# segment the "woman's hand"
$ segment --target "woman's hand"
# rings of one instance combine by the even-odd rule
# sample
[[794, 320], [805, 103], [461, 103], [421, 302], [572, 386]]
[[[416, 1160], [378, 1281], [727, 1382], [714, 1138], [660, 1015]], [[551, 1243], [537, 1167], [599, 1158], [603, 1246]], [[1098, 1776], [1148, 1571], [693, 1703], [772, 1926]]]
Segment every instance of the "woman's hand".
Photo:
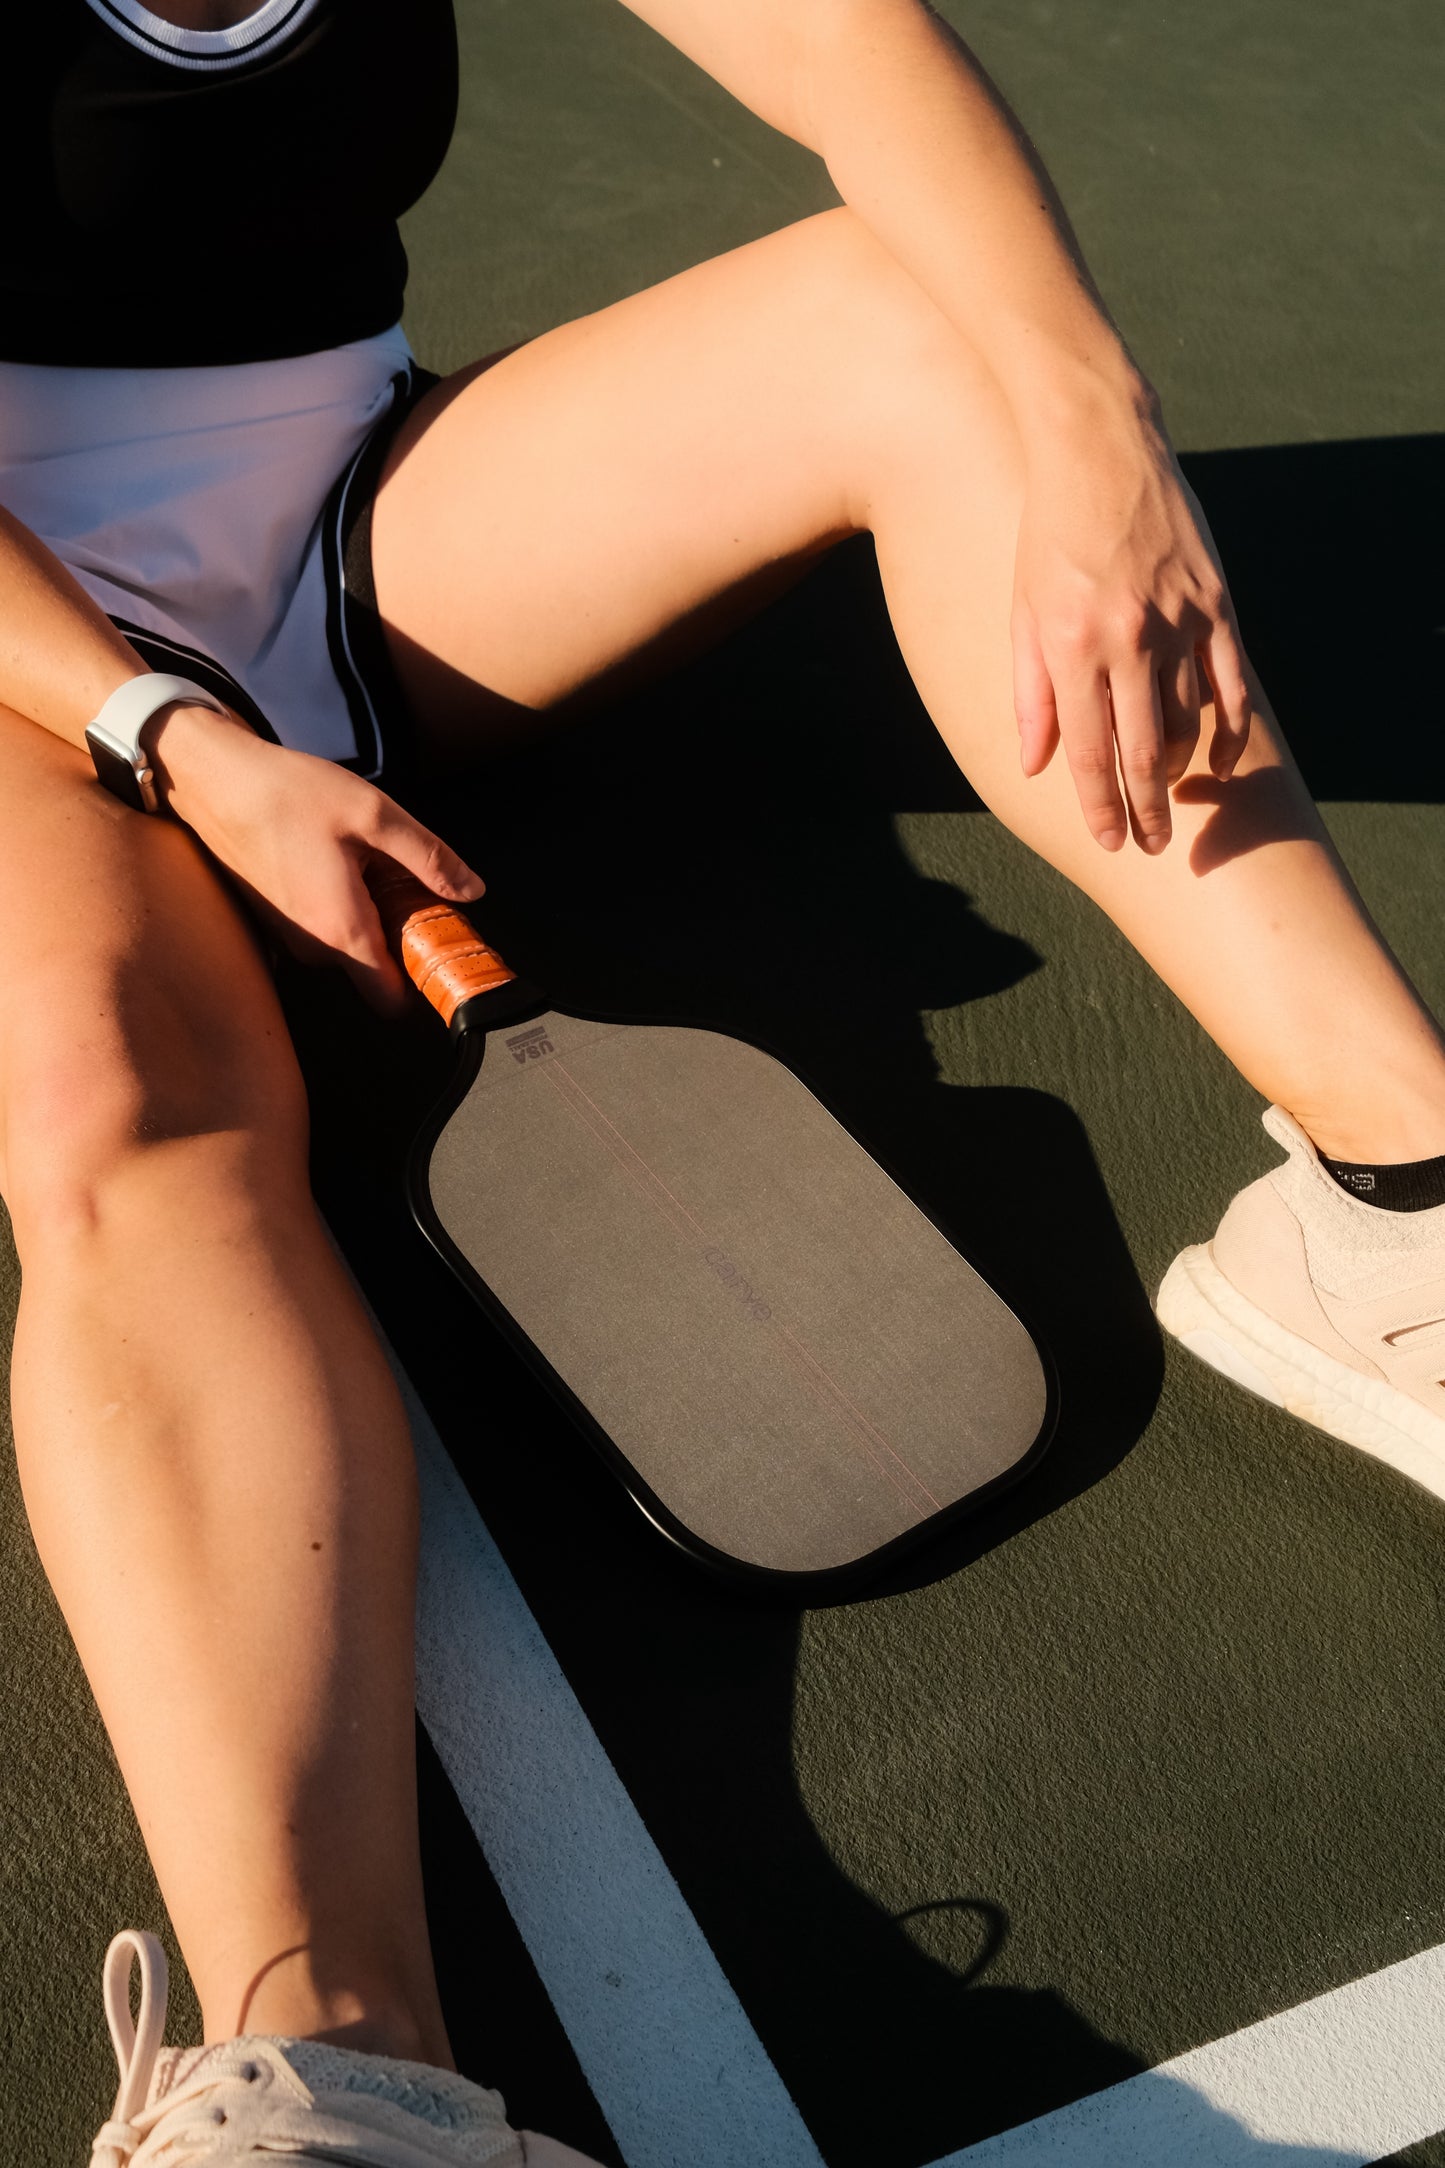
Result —
[[151, 741], [162, 796], [238, 883], [264, 922], [300, 961], [340, 965], [374, 1008], [395, 1014], [405, 1003], [407, 980], [390, 952], [365, 875], [374, 861], [393, 861], [409, 870], [440, 899], [464, 903], [480, 897], [485, 885], [457, 855], [375, 786], [321, 758], [268, 744], [234, 719], [202, 708], [170, 709]]
[[1030, 476], [1018, 541], [1012, 623], [1016, 709], [1025, 774], [1041, 773], [1061, 741], [1089, 829], [1104, 849], [1121, 849], [1131, 826], [1138, 845], [1151, 853], [1163, 850], [1171, 835], [1169, 788], [1188, 766], [1200, 733], [1201, 666], [1212, 702], [1211, 768], [1220, 780], [1230, 775], [1247, 742], [1252, 714], [1247, 669], [1222, 571], [1200, 510], [1156, 421], [1115, 407], [1086, 431], [1074, 423], [1051, 442], [1029, 446]]

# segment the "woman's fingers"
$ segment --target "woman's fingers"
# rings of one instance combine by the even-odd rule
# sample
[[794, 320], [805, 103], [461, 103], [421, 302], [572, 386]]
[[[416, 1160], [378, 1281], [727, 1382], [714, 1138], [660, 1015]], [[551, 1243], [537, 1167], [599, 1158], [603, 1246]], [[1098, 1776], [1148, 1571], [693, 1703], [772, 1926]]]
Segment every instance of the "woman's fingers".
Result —
[[386, 1014], [396, 1014], [405, 1000], [406, 983], [399, 966], [390, 958], [376, 911], [362, 885], [362, 897], [357, 896], [346, 874], [322, 893], [311, 892], [298, 907], [300, 916], [277, 907], [244, 882], [239, 884], [266, 927], [297, 962], [308, 968], [341, 967], [370, 1005]]
[[1079, 674], [1069, 681], [1056, 674], [1054, 681], [1059, 713], [1059, 728], [1075, 790], [1091, 833], [1102, 847], [1111, 851], [1122, 848], [1128, 837], [1127, 816], [1118, 781], [1114, 726], [1107, 680], [1101, 673]]
[[1166, 848], [1172, 833], [1170, 788], [1188, 768], [1200, 731], [1200, 695], [1193, 655], [1161, 662], [1143, 649], [1112, 665], [1107, 676], [1081, 671], [1068, 678], [1059, 668], [1052, 683], [1062, 740], [1084, 816], [1095, 839], [1107, 850], [1122, 848], [1131, 829], [1136, 843], [1152, 855]]
[[372, 848], [408, 869], [436, 896], [460, 902], [475, 901], [485, 892], [485, 883], [458, 854], [384, 794], [376, 793], [377, 805], [362, 839]]
[[1172, 832], [1169, 792], [1168, 756], [1158, 674], [1153, 657], [1143, 652], [1111, 671], [1110, 684], [1115, 740], [1134, 840], [1151, 855], [1165, 849]]
[[1215, 777], [1225, 781], [1232, 773], [1247, 744], [1253, 717], [1248, 668], [1232, 619], [1222, 611], [1200, 650], [1213, 694], [1213, 732], [1210, 747], [1210, 765]]
[[405, 1005], [409, 983], [398, 961], [391, 955], [377, 908], [363, 878], [359, 864], [348, 854], [345, 859], [346, 881], [342, 895], [337, 898], [331, 936], [332, 953], [368, 1003], [383, 1014], [396, 1015]]
[[1166, 660], [1159, 667], [1158, 684], [1166, 751], [1166, 771], [1169, 785], [1176, 783], [1187, 770], [1199, 738], [1201, 699], [1199, 676], [1193, 653], [1172, 663]]
[[[449, 846], [383, 793], [374, 793], [375, 803], [362, 841], [368, 857], [380, 856], [402, 866], [437, 898], [463, 903], [477, 900], [485, 891], [485, 882]], [[408, 985], [404, 971], [389, 950], [380, 916], [359, 862], [351, 862], [355, 893], [353, 917], [347, 940], [342, 944], [344, 964], [365, 996], [384, 1011], [394, 1011], [404, 1003]]]
[[1015, 712], [1020, 741], [1020, 757], [1024, 774], [1031, 777], [1044, 771], [1053, 755], [1061, 738], [1053, 684], [1045, 661], [1034, 616], [1022, 603], [1015, 606], [1012, 622]]

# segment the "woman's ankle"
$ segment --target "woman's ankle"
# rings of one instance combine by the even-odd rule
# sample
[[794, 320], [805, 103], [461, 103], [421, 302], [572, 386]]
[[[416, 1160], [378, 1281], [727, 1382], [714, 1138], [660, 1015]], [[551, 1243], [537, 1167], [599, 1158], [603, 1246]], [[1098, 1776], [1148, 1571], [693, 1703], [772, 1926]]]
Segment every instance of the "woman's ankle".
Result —
[[285, 2037], [310, 2039], [362, 2053], [421, 2063], [450, 2071], [456, 2068], [450, 2045], [440, 2021], [431, 2029], [422, 2028], [409, 2011], [397, 2010], [388, 2012], [374, 2011], [354, 2021], [340, 2025], [287, 2031]]
[[1356, 1065], [1340, 1064], [1345, 1073], [1319, 1080], [1320, 1088], [1279, 1100], [1324, 1157], [1343, 1162], [1380, 1165], [1419, 1162], [1445, 1154], [1445, 1054], [1432, 1031], [1404, 1049], [1404, 1056], [1385, 1068], [1352, 1073]]
[[1287, 1107], [1323, 1158], [1362, 1165], [1398, 1165], [1429, 1160], [1445, 1153], [1445, 1101], [1433, 1106], [1399, 1108], [1383, 1102], [1378, 1108], [1344, 1109]]
[[311, 1947], [301, 1946], [280, 1952], [243, 1983], [228, 1981], [202, 1992], [205, 2040], [211, 2043], [244, 2034], [318, 2040], [346, 2049], [435, 2065], [448, 2070], [456, 2068], [432, 1977], [409, 1989], [384, 1968], [360, 1963], [319, 1963]]

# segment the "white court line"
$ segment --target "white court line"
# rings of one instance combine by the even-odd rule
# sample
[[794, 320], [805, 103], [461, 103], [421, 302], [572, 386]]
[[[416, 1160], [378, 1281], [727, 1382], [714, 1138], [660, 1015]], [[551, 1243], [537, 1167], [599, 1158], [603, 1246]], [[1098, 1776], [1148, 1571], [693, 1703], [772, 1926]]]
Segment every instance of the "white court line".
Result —
[[418, 1601], [418, 1710], [600, 2106], [630, 2168], [821, 2168], [819, 2153], [407, 1381], [400, 1376], [418, 1449], [422, 1500], [422, 1565]]
[[[409, 1380], [397, 1369], [416, 1439], [422, 1487], [423, 1543], [418, 1609], [419, 1712], [629, 2168], [823, 2168], [820, 2154], [467, 1494]], [[1357, 2168], [1445, 2128], [1445, 1948], [1433, 1948], [934, 2164], [934, 2168]]]
[[1360, 2168], [1445, 2128], [1445, 1948], [1434, 1947], [1198, 2049], [1044, 2117], [954, 2154], [933, 2168], [1181, 2168]]

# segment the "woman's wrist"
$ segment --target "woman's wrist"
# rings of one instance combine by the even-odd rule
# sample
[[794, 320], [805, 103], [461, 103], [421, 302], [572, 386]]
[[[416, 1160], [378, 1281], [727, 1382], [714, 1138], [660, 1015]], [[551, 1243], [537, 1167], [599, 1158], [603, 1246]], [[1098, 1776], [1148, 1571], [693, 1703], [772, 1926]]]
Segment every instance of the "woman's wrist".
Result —
[[1053, 353], [1035, 363], [1018, 382], [1012, 404], [1027, 456], [1050, 456], [1062, 450], [1144, 439], [1166, 454], [1168, 443], [1159, 396], [1120, 343], [1114, 350], [1081, 357]]
[[208, 796], [207, 787], [235, 753], [261, 744], [248, 725], [231, 713], [177, 703], [160, 713], [145, 735], [155, 774], [157, 796], [166, 810], [191, 827], [203, 816]]

